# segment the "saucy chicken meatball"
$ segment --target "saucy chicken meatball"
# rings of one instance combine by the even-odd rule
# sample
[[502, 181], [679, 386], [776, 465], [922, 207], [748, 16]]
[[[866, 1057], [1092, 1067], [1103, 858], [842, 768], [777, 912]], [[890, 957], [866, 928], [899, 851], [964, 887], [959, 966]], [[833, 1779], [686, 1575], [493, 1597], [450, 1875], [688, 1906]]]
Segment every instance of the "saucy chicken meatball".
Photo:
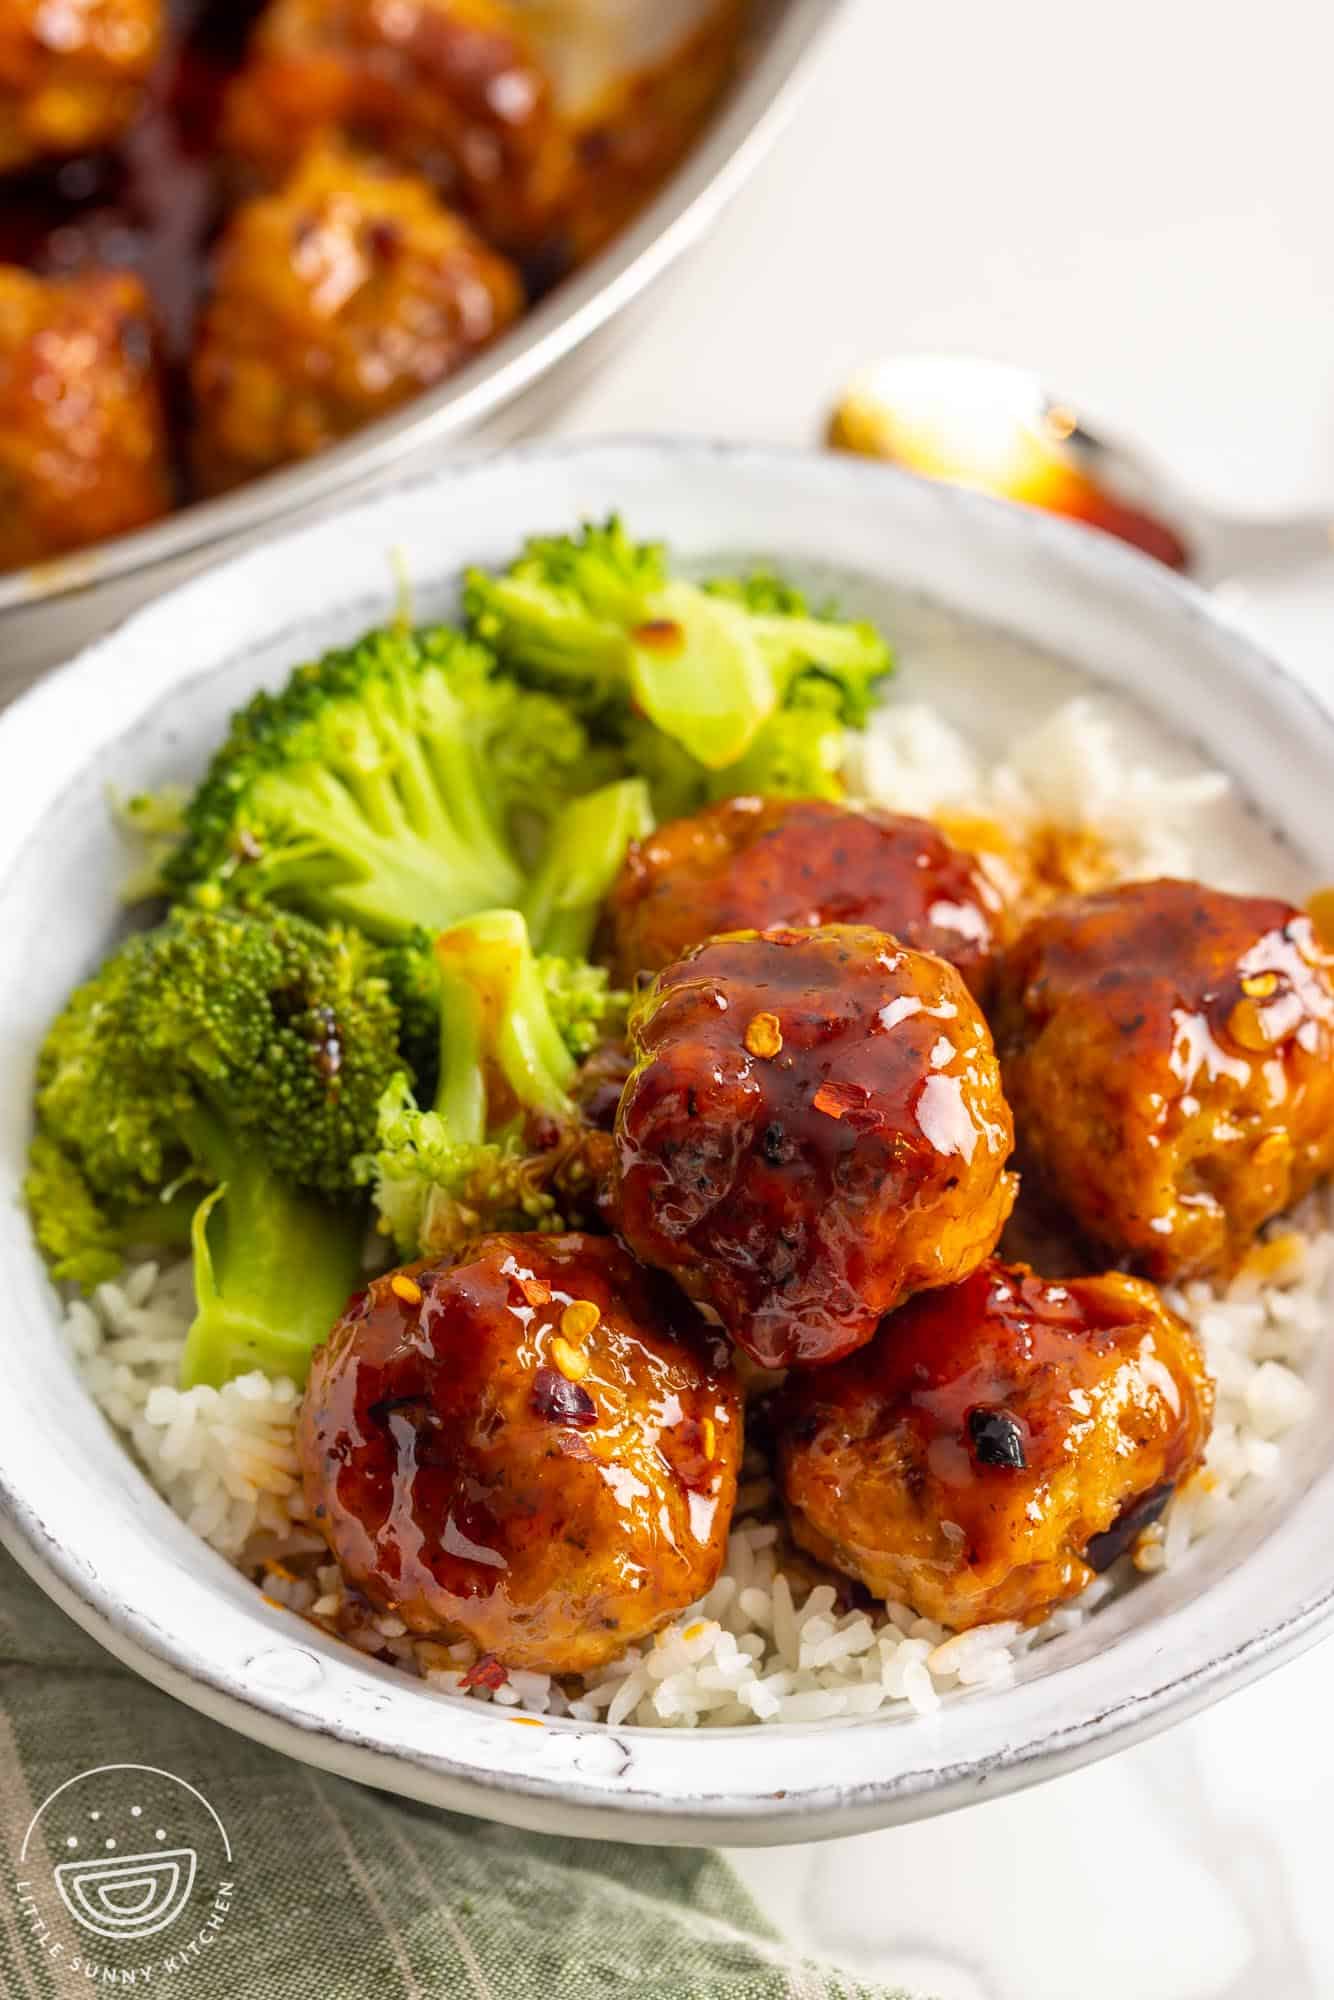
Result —
[[1230, 895], [1188, 881], [1162, 880], [1117, 887], [1056, 906], [1026, 929], [1005, 960], [997, 1006], [997, 1036], [1024, 1160], [1091, 1239], [1161, 1280], [1228, 1268], [1243, 1254], [1257, 1231], [1334, 1167], [1334, 956], [1318, 943], [1310, 919], [1283, 901]]
[[162, 41], [164, 0], [0, 0], [0, 173], [26, 167], [48, 157], [61, 157], [101, 147], [118, 138], [139, 111], [145, 83], [155, 64]]
[[548, 83], [514, 11], [495, 0], [271, 0], [256, 29], [247, 62], [228, 95], [224, 120], [224, 143], [268, 181], [279, 180], [312, 140], [335, 136], [388, 156], [424, 175], [447, 200], [465, 210], [489, 238], [515, 249], [539, 240], [566, 185], [570, 157]]
[[152, 311], [142, 283], [129, 273], [105, 271], [67, 279], [39, 279], [15, 267], [0, 265], [0, 571], [35, 563], [156, 520], [172, 501], [169, 457]]
[[791, 1377], [774, 1409], [779, 1463], [792, 1534], [802, 1548], [886, 1598], [957, 1629], [1004, 1618], [1031, 1621], [1086, 1586], [1163, 1509], [1172, 1490], [1200, 1464], [1211, 1421], [1213, 1390], [1191, 1332], [1142, 1280], [1116, 1274], [1057, 1282], [992, 1259], [959, 1286], [919, 1297], [884, 1324], [871, 1344], [835, 1367]]
[[241, 206], [225, 230], [216, 258], [213, 296], [203, 312], [191, 372], [197, 412], [196, 465], [203, 486], [214, 492], [286, 462], [313, 454], [444, 378], [517, 317], [523, 299], [517, 274], [416, 178], [386, 173], [334, 151], [322, 150], [310, 157], [282, 191]]
[[660, 973], [631, 1018], [632, 1069], [618, 1113], [612, 1213], [630, 1248], [714, 1308], [735, 1343], [764, 1367], [830, 1362], [869, 1340], [880, 1318], [916, 1291], [960, 1280], [993, 1250], [1014, 1200], [1014, 1180], [1004, 1169], [1014, 1138], [989, 1029], [959, 975], [942, 960], [906, 949], [870, 928], [829, 926], [715, 937]]
[[309, 1507], [349, 1582], [417, 1634], [469, 1640], [510, 1667], [556, 1673], [588, 1672], [616, 1656], [704, 1594], [721, 1572], [743, 1439], [740, 1401], [724, 1345], [671, 1286], [640, 1269], [611, 1238], [526, 1234], [482, 1239], [468, 1262], [453, 1268], [421, 1266], [375, 1279], [316, 1354], [302, 1409], [298, 1443]]
[[919, 950], [934, 952], [956, 966], [976, 994], [986, 986], [1002, 914], [999, 895], [973, 857], [956, 849], [927, 821], [815, 799], [736, 797], [679, 820], [632, 844], [609, 903], [612, 950], [618, 976], [627, 985], [642, 971], [656, 972], [711, 935], [740, 930], [844, 924], [872, 926]]

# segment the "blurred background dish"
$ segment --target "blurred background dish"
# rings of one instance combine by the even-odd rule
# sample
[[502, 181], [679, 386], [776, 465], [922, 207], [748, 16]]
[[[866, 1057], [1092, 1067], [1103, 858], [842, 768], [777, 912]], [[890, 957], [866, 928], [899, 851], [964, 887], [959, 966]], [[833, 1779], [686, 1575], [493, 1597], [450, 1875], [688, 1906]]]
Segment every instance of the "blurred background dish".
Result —
[[[434, 0], [246, 0], [100, 0], [73, 38], [57, 36], [33, 0], [0, 0], [0, 631], [10, 687], [107, 624], [214, 547], [388, 472], [408, 453], [458, 437], [520, 396], [636, 295], [712, 218], [775, 131], [806, 53], [841, 10], [837, 0]], [[548, 404], [512, 407], [492, 437], [529, 428]]]

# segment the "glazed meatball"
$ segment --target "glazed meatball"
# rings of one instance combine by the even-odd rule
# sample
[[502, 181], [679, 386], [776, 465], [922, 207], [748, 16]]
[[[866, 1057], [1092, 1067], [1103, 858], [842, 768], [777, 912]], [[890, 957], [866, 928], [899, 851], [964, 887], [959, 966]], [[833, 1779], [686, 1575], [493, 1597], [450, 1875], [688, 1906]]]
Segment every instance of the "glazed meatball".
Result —
[[1001, 917], [1000, 897], [973, 857], [956, 849], [927, 821], [819, 800], [737, 797], [665, 826], [631, 847], [609, 902], [611, 948], [619, 979], [628, 985], [643, 971], [656, 972], [710, 936], [740, 930], [844, 924], [864, 925], [890, 934], [917, 950], [935, 952], [957, 967], [976, 994], [986, 985]]
[[0, 265], [0, 571], [37, 563], [152, 521], [165, 513], [172, 500], [167, 438], [152, 314], [144, 287], [131, 274], [107, 271], [68, 279], [40, 279], [14, 267]]
[[1191, 1331], [1142, 1280], [1118, 1275], [1051, 1281], [993, 1259], [956, 1287], [920, 1296], [884, 1324], [870, 1345], [833, 1368], [790, 1377], [774, 1408], [779, 1463], [792, 1533], [801, 1547], [884, 1597], [957, 1629], [1004, 1618], [1030, 1622], [1089, 1583], [1163, 1509], [1172, 1490], [1199, 1465], [1211, 1421], [1213, 1389]]
[[1334, 957], [1317, 942], [1310, 919], [1280, 900], [1233, 896], [1187, 881], [1164, 880], [1120, 886], [1056, 906], [1026, 929], [1006, 958], [997, 1005], [997, 1036], [1024, 1160], [1092, 1240], [1159, 1280], [1225, 1270], [1243, 1254], [1260, 1226], [1292, 1203], [1334, 1166]]
[[298, 1444], [309, 1507], [350, 1583], [418, 1634], [470, 1640], [510, 1668], [587, 1673], [653, 1631], [709, 1589], [722, 1569], [741, 1449], [742, 1411], [724, 1346], [673, 1288], [643, 1272], [611, 1238], [526, 1234], [483, 1239], [457, 1268], [419, 1266], [375, 1280], [316, 1355], [301, 1414]]
[[740, 934], [708, 941], [659, 974], [631, 1018], [633, 1068], [618, 1110], [612, 1212], [630, 1248], [714, 1308], [734, 1342], [763, 1367], [829, 1362], [869, 1340], [880, 1318], [916, 1291], [960, 1280], [993, 1250], [1014, 1200], [1014, 1182], [1004, 1169], [1014, 1137], [988, 1027], [958, 974], [938, 958], [914, 952], [869, 928], [829, 927]]
[[197, 412], [196, 463], [202, 485], [214, 492], [288, 461], [311, 455], [439, 381], [469, 358], [515, 318], [522, 304], [518, 275], [417, 179], [385, 173], [334, 151], [313, 154], [281, 192], [243, 205], [230, 220], [217, 253], [213, 295], [202, 317], [191, 371]]
[[549, 85], [513, 11], [494, 0], [271, 0], [258, 25], [246, 64], [230, 91], [224, 115], [224, 143], [269, 182], [280, 180], [310, 141], [335, 135], [390, 157], [428, 178], [445, 199], [464, 210], [493, 241], [518, 249], [540, 239], [565, 188], [570, 158]]
[[22, 168], [48, 157], [61, 157], [105, 146], [119, 137], [135, 117], [162, 43], [163, 0], [0, 0], [0, 173]]

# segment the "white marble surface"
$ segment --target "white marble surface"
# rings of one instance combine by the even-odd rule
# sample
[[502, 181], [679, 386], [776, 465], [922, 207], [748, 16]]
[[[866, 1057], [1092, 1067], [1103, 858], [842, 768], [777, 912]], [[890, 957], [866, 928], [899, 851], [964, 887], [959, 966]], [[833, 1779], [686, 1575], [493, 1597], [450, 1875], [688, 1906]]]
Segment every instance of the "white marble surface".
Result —
[[[946, 348], [1022, 362], [1137, 432], [1215, 502], [1250, 509], [1334, 502], [1334, 229], [1330, 225], [1329, 97], [1334, 17], [1324, 0], [1272, 0], [1261, 14], [1235, 0], [1125, 0], [1116, 9], [1071, 9], [1067, 0], [960, 0], [937, 8], [859, 0], [781, 151], [692, 263], [657, 295], [632, 342], [565, 410], [554, 428], [570, 435], [659, 428], [806, 442], [849, 367], [881, 351]], [[1171, 1734], [1036, 1791], [922, 1825], [834, 1844], [738, 1854], [737, 1863], [768, 1910], [811, 1948], [943, 2000], [1314, 2000], [1334, 1993], [1334, 1905], [1327, 1854], [1334, 1748], [1327, 1708], [1334, 1654], [1326, 1646]], [[1334, 699], [1334, 564], [1328, 572], [1251, 584], [1252, 614], [1274, 643]]]

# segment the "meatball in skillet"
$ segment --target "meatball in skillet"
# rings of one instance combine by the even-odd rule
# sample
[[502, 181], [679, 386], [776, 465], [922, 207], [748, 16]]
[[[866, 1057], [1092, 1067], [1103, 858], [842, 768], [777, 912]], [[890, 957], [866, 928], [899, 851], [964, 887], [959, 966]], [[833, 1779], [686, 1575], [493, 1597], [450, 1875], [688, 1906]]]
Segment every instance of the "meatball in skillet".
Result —
[[94, 271], [66, 279], [41, 279], [15, 267], [0, 265], [0, 571], [42, 562], [93, 542], [146, 525], [168, 511], [172, 495], [168, 443], [152, 309], [141, 281], [127, 271]]
[[956, 1287], [920, 1296], [885, 1323], [869, 1346], [830, 1369], [794, 1374], [776, 1401], [775, 1417], [780, 1474], [794, 1540], [819, 1559], [859, 1580], [874, 1594], [957, 1628], [1003, 1619], [1034, 1620], [1091, 1581], [1161, 1511], [1173, 1489], [1200, 1463], [1210, 1424], [1214, 1391], [1192, 1334], [1146, 1282], [1116, 1274], [1057, 1282], [993, 1259]]
[[939, 958], [908, 950], [874, 929], [829, 926], [715, 937], [660, 973], [631, 1016], [632, 1070], [618, 1111], [612, 1211], [629, 1247], [715, 1309], [734, 1342], [764, 1367], [831, 1361], [869, 1340], [880, 1317], [919, 1290], [962, 1279], [994, 1248], [1014, 1199], [1014, 1180], [1004, 1169], [1014, 1138], [988, 1027], [959, 975]]
[[313, 140], [341, 139], [387, 156], [429, 179], [439, 194], [469, 215], [488, 238], [516, 250], [538, 242], [551, 225], [555, 205], [566, 194], [572, 156], [547, 81], [517, 11], [498, 0], [270, 0], [256, 27], [245, 66], [229, 91], [224, 114], [224, 144], [268, 182], [279, 181]]
[[743, 1440], [740, 1401], [724, 1345], [671, 1286], [639, 1268], [611, 1238], [525, 1234], [482, 1239], [467, 1262], [453, 1268], [420, 1266], [375, 1279], [316, 1355], [301, 1412], [298, 1445], [309, 1508], [351, 1585], [420, 1635], [469, 1640], [511, 1668], [560, 1673], [591, 1672], [709, 1590], [722, 1568]]
[[163, 38], [164, 0], [0, 0], [0, 173], [103, 147], [118, 139], [136, 117]]
[[708, 937], [739, 930], [843, 924], [865, 925], [890, 934], [917, 950], [934, 952], [956, 966], [976, 995], [985, 992], [1002, 925], [1001, 897], [974, 856], [957, 849], [928, 821], [816, 799], [798, 800], [742, 796], [721, 802], [632, 844], [609, 902], [612, 955], [618, 977], [628, 985], [641, 972], [656, 972]]
[[1004, 960], [994, 1019], [1023, 1157], [1091, 1239], [1159, 1280], [1225, 1270], [1242, 1256], [1258, 1230], [1334, 1167], [1334, 955], [1319, 945], [1310, 919], [1283, 901], [1229, 895], [1185, 880], [1131, 883], [1058, 905], [1027, 928]]
[[231, 216], [216, 254], [213, 294], [201, 317], [190, 374], [197, 412], [195, 454], [200, 483], [213, 492], [322, 449], [444, 378], [507, 326], [521, 310], [521, 288], [515, 269], [491, 250], [416, 177], [391, 173], [332, 148], [312, 153], [279, 192], [244, 204]]

